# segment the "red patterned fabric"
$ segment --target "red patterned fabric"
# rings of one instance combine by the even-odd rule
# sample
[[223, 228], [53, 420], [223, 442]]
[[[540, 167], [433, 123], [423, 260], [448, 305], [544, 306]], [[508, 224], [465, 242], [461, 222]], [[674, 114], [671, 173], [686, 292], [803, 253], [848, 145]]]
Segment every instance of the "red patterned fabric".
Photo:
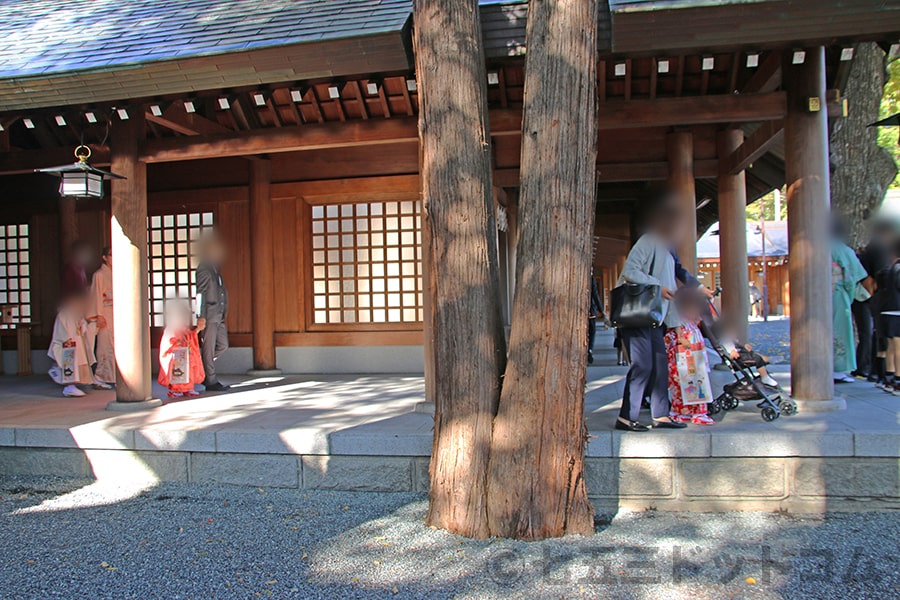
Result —
[[687, 405], [683, 404], [682, 389], [678, 378], [677, 355], [678, 351], [706, 351], [690, 347], [686, 348], [681, 342], [691, 336], [682, 334], [683, 339], [679, 340], [679, 333], [685, 326], [681, 325], [666, 331], [665, 339], [668, 369], [668, 388], [671, 406], [671, 412], [676, 415], [690, 416], [707, 414], [707, 404], [699, 404]]
[[[205, 376], [197, 333], [192, 329], [177, 333], [166, 329], [161, 340], [159, 357], [160, 367], [158, 378], [160, 384], [167, 387], [170, 391], [183, 393], [194, 390], [194, 386], [203, 383]], [[175, 348], [190, 347], [189, 359], [190, 377], [190, 383], [182, 384], [176, 384], [170, 383], [169, 374], [172, 358], [172, 354]]]

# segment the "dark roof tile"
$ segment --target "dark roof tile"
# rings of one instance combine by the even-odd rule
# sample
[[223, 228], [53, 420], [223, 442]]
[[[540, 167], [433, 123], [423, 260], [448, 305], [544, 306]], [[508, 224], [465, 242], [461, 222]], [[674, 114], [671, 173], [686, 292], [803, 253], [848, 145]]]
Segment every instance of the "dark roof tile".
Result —
[[37, 76], [41, 74], [114, 67], [235, 51], [400, 31], [411, 17], [412, 0], [230, 0], [130, 0], [118, 3], [96, 2], [92, 0], [70, 0], [64, 3], [41, 0], [3, 0], [4, 16], [0, 23], [0, 78]]

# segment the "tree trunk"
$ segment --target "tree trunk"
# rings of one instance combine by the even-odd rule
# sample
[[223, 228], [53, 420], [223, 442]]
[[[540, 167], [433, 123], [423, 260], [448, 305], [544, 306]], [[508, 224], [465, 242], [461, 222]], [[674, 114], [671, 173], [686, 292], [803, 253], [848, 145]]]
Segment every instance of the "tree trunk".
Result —
[[422, 195], [425, 213], [425, 238], [433, 267], [428, 276], [431, 314], [425, 316], [432, 340], [434, 360], [435, 431], [430, 468], [431, 482], [428, 523], [470, 537], [487, 537], [486, 475], [491, 439], [491, 427], [498, 400], [505, 353], [501, 316], [495, 218], [493, 206], [487, 107], [486, 73], [477, 0], [416, 0], [414, 5], [415, 47], [420, 108], [419, 123], [422, 157]]
[[856, 45], [843, 94], [849, 101], [849, 117], [835, 120], [830, 138], [831, 184], [831, 204], [833, 213], [841, 217], [848, 227], [850, 245], [854, 247], [868, 242], [864, 214], [880, 207], [885, 191], [896, 175], [897, 169], [890, 155], [877, 144], [878, 128], [870, 128], [866, 125], [878, 120], [885, 82], [885, 53], [874, 43], [863, 43]]
[[584, 398], [591, 242], [594, 222], [597, 133], [597, 29], [599, 2], [588, 0], [531, 1], [526, 36], [527, 48], [521, 172], [520, 219], [516, 293], [513, 307], [509, 357], [493, 433], [488, 486], [489, 520], [492, 535], [529, 539], [593, 533], [593, 510], [588, 500], [583, 474], [585, 442]]

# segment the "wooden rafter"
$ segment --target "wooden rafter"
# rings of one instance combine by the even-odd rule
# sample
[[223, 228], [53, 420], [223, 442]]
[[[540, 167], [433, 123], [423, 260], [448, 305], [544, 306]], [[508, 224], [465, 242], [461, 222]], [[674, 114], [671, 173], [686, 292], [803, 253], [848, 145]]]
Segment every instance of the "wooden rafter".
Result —
[[218, 123], [208, 119], [196, 113], [187, 113], [183, 102], [175, 101], [165, 110], [161, 116], [156, 116], [146, 110], [145, 118], [149, 123], [158, 125], [181, 134], [190, 136], [222, 133], [231, 131], [230, 129]]
[[384, 118], [389, 118], [392, 116], [390, 107], [390, 103], [387, 96], [383, 83], [378, 84], [378, 94], [382, 107], [383, 114]]
[[730, 155], [721, 159], [719, 168], [721, 173], [725, 175], [735, 175], [748, 168], [755, 161], [765, 154], [779, 141], [783, 139], [784, 127], [784, 121], [780, 119], [765, 122], [752, 134]]
[[632, 80], [633, 76], [632, 69], [632, 61], [630, 58], [625, 60], [625, 71], [624, 94], [625, 100], [630, 100], [632, 96]]
[[675, 92], [675, 96], [681, 96], [683, 91], [684, 85], [685, 57], [681, 55], [676, 58], [676, 71]]
[[309, 95], [309, 101], [315, 115], [316, 119], [320, 123], [324, 123], [324, 117], [317, 95], [315, 87], [311, 86], [304, 95], [304, 98]]
[[354, 80], [349, 84], [354, 93], [358, 102], [361, 118], [366, 121], [369, 117], [369, 112], [366, 104], [366, 100], [358, 80]]
[[743, 87], [740, 93], [762, 93], [774, 91], [781, 86], [782, 76], [782, 50], [773, 50], [768, 55], [756, 69], [753, 75]]

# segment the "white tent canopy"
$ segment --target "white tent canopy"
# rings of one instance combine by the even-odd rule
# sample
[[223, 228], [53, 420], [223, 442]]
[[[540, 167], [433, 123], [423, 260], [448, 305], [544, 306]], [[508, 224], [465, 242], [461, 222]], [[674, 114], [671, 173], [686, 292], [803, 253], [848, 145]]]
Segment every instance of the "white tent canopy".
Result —
[[[774, 256], [788, 256], [787, 224], [785, 221], [767, 221], [765, 225], [765, 238], [763, 238], [761, 223], [748, 221], [746, 230], [747, 240], [748, 257]], [[719, 242], [720, 234], [718, 221], [709, 228], [697, 242], [697, 258], [702, 259], [719, 258]]]

